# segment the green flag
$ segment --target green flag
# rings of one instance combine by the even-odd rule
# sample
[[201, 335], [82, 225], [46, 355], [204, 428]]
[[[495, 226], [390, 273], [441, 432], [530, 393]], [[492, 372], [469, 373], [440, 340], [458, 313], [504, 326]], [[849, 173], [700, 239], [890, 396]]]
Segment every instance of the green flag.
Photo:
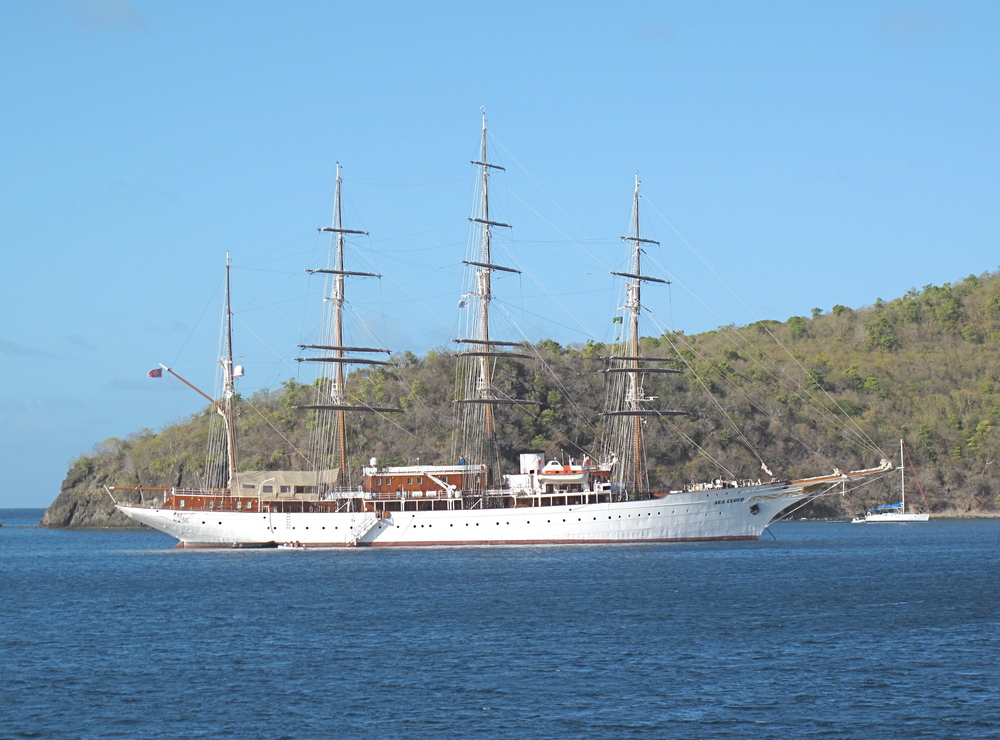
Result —
[[623, 318], [619, 316], [613, 317], [612, 322], [612, 323], [619, 324], [623, 323]]

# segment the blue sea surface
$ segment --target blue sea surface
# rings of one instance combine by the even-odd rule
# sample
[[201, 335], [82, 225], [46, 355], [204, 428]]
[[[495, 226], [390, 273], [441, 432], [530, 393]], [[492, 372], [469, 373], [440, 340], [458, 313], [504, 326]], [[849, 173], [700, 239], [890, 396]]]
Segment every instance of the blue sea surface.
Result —
[[801, 522], [774, 525], [759, 542], [663, 545], [236, 551], [175, 550], [173, 538], [151, 531], [18, 529], [13, 523], [41, 516], [0, 512], [0, 738], [467, 738], [999, 738], [1000, 729], [1000, 520], [865, 525]]

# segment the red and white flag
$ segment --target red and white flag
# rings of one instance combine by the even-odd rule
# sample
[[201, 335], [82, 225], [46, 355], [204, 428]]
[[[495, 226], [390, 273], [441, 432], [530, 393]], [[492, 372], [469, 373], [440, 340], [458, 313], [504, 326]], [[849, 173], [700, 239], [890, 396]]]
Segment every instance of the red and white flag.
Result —
[[157, 368], [148, 372], [147, 377], [152, 378], [157, 378], [162, 377], [162, 368]]

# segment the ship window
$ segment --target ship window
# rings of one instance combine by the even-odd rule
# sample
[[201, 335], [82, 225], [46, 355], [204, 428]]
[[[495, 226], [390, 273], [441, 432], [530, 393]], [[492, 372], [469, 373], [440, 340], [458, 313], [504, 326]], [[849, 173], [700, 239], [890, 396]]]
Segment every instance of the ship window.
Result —
[[185, 507], [185, 505], [186, 503], [184, 499], [181, 499], [179, 503], [180, 508], [181, 507]]
[[392, 477], [386, 477], [385, 480], [385, 484], [387, 485], [391, 485], [393, 480]]
[[407, 480], [407, 484], [409, 485], [413, 483], [413, 481], [412, 477], [408, 477]]
[[291, 491], [291, 486], [286, 485], [282, 485], [279, 489], [281, 493], [290, 493]]
[[382, 482], [382, 478], [380, 477], [376, 477], [375, 481], [375, 485], [380, 486], [381, 486]]
[[272, 493], [273, 491], [273, 486], [263, 486], [262, 488], [262, 492], [265, 493]]
[[422, 484], [423, 483], [423, 479], [422, 476], [417, 478], [417, 482], [418, 484]]

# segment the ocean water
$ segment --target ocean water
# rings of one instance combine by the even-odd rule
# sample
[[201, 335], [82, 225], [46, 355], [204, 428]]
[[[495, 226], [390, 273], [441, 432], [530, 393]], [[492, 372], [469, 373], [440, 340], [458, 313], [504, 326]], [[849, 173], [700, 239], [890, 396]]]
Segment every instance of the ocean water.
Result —
[[513, 738], [1000, 738], [1000, 521], [932, 521], [926, 524], [864, 525], [801, 522], [778, 524], [758, 542], [676, 545], [260, 551], [175, 551], [172, 538], [152, 531], [64, 531], [15, 528], [36, 523], [42, 512], [0, 512], [0, 738]]

